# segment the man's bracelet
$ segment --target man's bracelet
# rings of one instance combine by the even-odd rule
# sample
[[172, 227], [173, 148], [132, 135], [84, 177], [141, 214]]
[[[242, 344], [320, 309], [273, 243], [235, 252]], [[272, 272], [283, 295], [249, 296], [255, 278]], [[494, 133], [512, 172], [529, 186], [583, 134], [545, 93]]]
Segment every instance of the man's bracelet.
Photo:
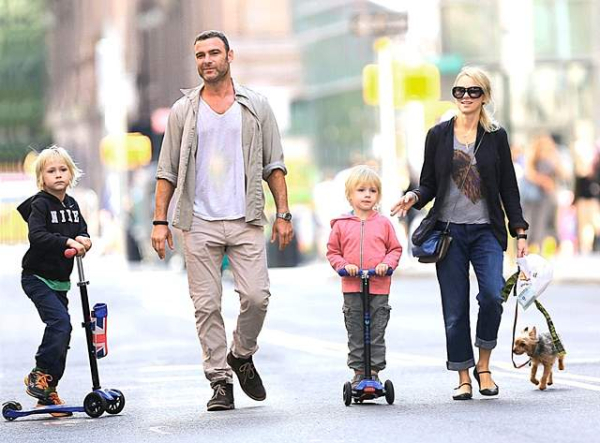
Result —
[[151, 223], [155, 226], [158, 225], [163, 225], [168, 226], [168, 221], [164, 220], [155, 220]]
[[517, 240], [521, 240], [522, 239], [527, 240], [528, 237], [527, 234], [517, 234], [516, 236]]

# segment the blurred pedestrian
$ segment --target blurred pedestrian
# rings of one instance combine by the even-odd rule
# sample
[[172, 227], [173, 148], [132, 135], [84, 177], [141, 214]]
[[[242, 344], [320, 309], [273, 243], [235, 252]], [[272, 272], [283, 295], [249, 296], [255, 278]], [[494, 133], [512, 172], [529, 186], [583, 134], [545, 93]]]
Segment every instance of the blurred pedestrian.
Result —
[[[64, 253], [67, 248], [74, 248], [77, 252], [77, 256], [83, 256], [92, 247], [86, 223], [74, 198], [66, 193], [68, 189], [74, 187], [81, 173], [66, 150], [60, 147], [53, 146], [42, 150], [34, 164], [37, 184], [40, 191], [18, 206], [18, 210], [28, 225], [30, 246], [23, 258], [21, 283], [24, 291], [34, 304], [41, 319], [46, 325], [42, 341], [35, 356], [36, 365], [25, 378], [26, 390], [27, 394], [38, 399], [38, 406], [54, 406], [64, 404], [56, 389], [64, 373], [72, 329], [68, 307], [67, 293], [70, 288], [70, 275], [73, 269], [73, 258], [65, 258]], [[56, 417], [71, 416], [71, 412], [57, 412], [50, 414]]]
[[580, 253], [587, 254], [594, 250], [594, 245], [600, 238], [600, 140], [595, 145], [592, 141], [591, 128], [587, 129], [585, 124], [580, 124], [577, 129], [577, 137], [573, 145], [573, 153], [575, 169], [575, 179], [574, 200], [577, 216], [578, 245]]
[[530, 222], [529, 237], [529, 246], [541, 252], [543, 241], [549, 237], [557, 241], [557, 193], [560, 181], [568, 178], [568, 173], [562, 165], [559, 151], [555, 142], [551, 136], [544, 134], [535, 138], [530, 150], [526, 153], [525, 174], [522, 184], [523, 202], [525, 218]]
[[[437, 278], [440, 286], [447, 347], [447, 369], [459, 372], [459, 383], [452, 396], [456, 400], [472, 399], [472, 386], [468, 369], [475, 366], [473, 373], [482, 395], [494, 396], [500, 392], [490, 373], [490, 356], [497, 343], [497, 336], [502, 313], [503, 263], [503, 250], [507, 249], [506, 214], [511, 235], [517, 237], [517, 255], [521, 257], [527, 254], [527, 224], [522, 215], [518, 188], [506, 131], [493, 121], [484, 106], [492, 101], [491, 85], [487, 74], [479, 68], [465, 67], [457, 76], [452, 90], [458, 109], [458, 115], [450, 121], [440, 123], [429, 130], [426, 138], [424, 160], [418, 188], [406, 193], [392, 209], [392, 214], [404, 216], [411, 207], [421, 209], [435, 198], [434, 205], [411, 239], [420, 246], [434, 229], [444, 229], [448, 221], [450, 234], [453, 238], [445, 258], [436, 263]], [[475, 362], [471, 340], [469, 306], [469, 263], [473, 265], [479, 288], [477, 299], [479, 306], [475, 345], [479, 350], [479, 360]]]
[[[197, 70], [204, 83], [193, 89], [182, 90], [184, 95], [172, 107], [159, 157], [152, 238], [152, 245], [162, 260], [165, 256], [165, 242], [173, 250], [173, 241], [167, 218], [167, 210], [173, 195], [175, 199], [173, 226], [182, 230], [190, 294], [195, 307], [196, 326], [204, 357], [204, 372], [214, 392], [207, 405], [208, 411], [234, 409], [232, 372], [238, 376], [242, 390], [254, 400], [263, 401], [267, 394], [252, 359], [257, 349], [257, 338], [263, 326], [270, 294], [263, 226], [266, 222], [262, 181], [267, 181], [275, 202], [277, 212], [270, 241], [278, 240], [280, 249], [286, 248], [294, 235], [287, 200], [286, 173], [279, 131], [273, 112], [265, 97], [233, 81], [230, 69], [234, 54], [225, 35], [217, 31], [204, 31], [195, 38], [194, 48]], [[221, 307], [221, 266], [226, 252], [235, 281], [235, 287], [240, 297], [241, 309], [229, 354]]]
[[[351, 277], [342, 277], [342, 288], [344, 299], [343, 310], [348, 337], [348, 365], [353, 371], [352, 385], [354, 389], [369, 374], [378, 381], [378, 373], [386, 367], [385, 331], [390, 317], [389, 295], [392, 277], [386, 275], [388, 269], [397, 267], [402, 251], [391, 222], [375, 210], [381, 199], [381, 179], [372, 168], [362, 164], [351, 169], [345, 183], [345, 195], [352, 208], [351, 213], [332, 219], [331, 224], [332, 229], [327, 246], [327, 258], [335, 271], [346, 270]], [[371, 333], [371, 374], [364, 373], [364, 341], [361, 281], [357, 278], [359, 270], [375, 269], [376, 273], [370, 281]]]

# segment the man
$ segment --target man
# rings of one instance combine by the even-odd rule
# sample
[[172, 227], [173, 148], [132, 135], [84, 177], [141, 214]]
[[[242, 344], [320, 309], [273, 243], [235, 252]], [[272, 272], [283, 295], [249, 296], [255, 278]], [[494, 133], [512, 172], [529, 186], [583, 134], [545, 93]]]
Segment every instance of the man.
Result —
[[[294, 235], [287, 200], [286, 173], [279, 131], [272, 110], [264, 97], [234, 82], [231, 77], [230, 67], [234, 54], [225, 35], [217, 31], [205, 31], [196, 37], [194, 46], [197, 70], [204, 83], [194, 89], [182, 90], [184, 95], [172, 106], [159, 157], [152, 238], [152, 245], [162, 260], [165, 256], [165, 243], [173, 250], [173, 238], [167, 222], [167, 212], [171, 198], [175, 197], [173, 226], [182, 230], [190, 295], [194, 304], [197, 330], [203, 353], [205, 374], [215, 392], [207, 405], [209, 411], [234, 409], [232, 377], [235, 371], [243, 391], [252, 399], [262, 402], [267, 394], [251, 357], [257, 350], [257, 338], [262, 328], [270, 295], [263, 227], [266, 221], [262, 180], [266, 180], [275, 200], [277, 214], [272, 231], [271, 242], [278, 240], [280, 249], [286, 248]], [[241, 306], [229, 354], [221, 309], [221, 267], [225, 252], [229, 260]]]

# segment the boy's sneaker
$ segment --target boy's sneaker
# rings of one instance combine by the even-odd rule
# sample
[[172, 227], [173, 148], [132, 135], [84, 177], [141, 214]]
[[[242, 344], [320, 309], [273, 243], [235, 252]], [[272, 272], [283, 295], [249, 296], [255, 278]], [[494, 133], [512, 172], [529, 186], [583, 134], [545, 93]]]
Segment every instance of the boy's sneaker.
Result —
[[207, 406], [207, 411], [215, 411], [230, 410], [234, 409], [233, 385], [224, 381], [218, 381], [213, 383], [212, 387], [214, 391], [213, 397], [208, 401]]
[[[58, 406], [66, 404], [58, 395], [54, 388], [50, 388], [50, 390], [47, 394], [47, 397], [44, 399], [39, 399], [36, 408], [40, 408], [50, 406]], [[57, 418], [64, 417], [68, 417], [73, 415], [73, 413], [68, 411], [64, 412], [51, 412], [50, 415]]]
[[251, 399], [258, 401], [263, 401], [266, 397], [266, 392], [261, 379], [253, 363], [252, 357], [245, 359], [235, 357], [230, 351], [227, 356], [227, 362], [232, 369], [236, 374], [239, 380], [241, 388]]
[[52, 381], [52, 376], [41, 371], [42, 370], [34, 369], [25, 377], [24, 382], [27, 387], [26, 393], [31, 396], [37, 398], [41, 400], [46, 400], [48, 396], [48, 389], [50, 389], [49, 382]]
[[351, 380], [351, 383], [352, 389], [356, 389], [359, 383], [365, 378], [364, 374], [360, 373], [355, 373], [355, 374]]

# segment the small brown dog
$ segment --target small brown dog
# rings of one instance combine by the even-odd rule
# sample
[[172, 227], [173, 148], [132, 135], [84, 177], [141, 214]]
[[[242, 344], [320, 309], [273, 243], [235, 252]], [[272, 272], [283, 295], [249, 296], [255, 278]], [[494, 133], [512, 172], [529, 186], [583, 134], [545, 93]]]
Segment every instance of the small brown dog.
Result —
[[[558, 359], [558, 366], [559, 370], [564, 370], [563, 355], [558, 355], [554, 345], [550, 333], [543, 333], [538, 336], [535, 326], [530, 329], [527, 326], [516, 339], [514, 343], [513, 352], [518, 355], [527, 354], [531, 359], [532, 363], [530, 381], [536, 385], [539, 385], [539, 390], [545, 390], [547, 385], [553, 385], [552, 370], [553, 364]], [[542, 377], [539, 382], [536, 377], [537, 370], [540, 362], [544, 368]]]

